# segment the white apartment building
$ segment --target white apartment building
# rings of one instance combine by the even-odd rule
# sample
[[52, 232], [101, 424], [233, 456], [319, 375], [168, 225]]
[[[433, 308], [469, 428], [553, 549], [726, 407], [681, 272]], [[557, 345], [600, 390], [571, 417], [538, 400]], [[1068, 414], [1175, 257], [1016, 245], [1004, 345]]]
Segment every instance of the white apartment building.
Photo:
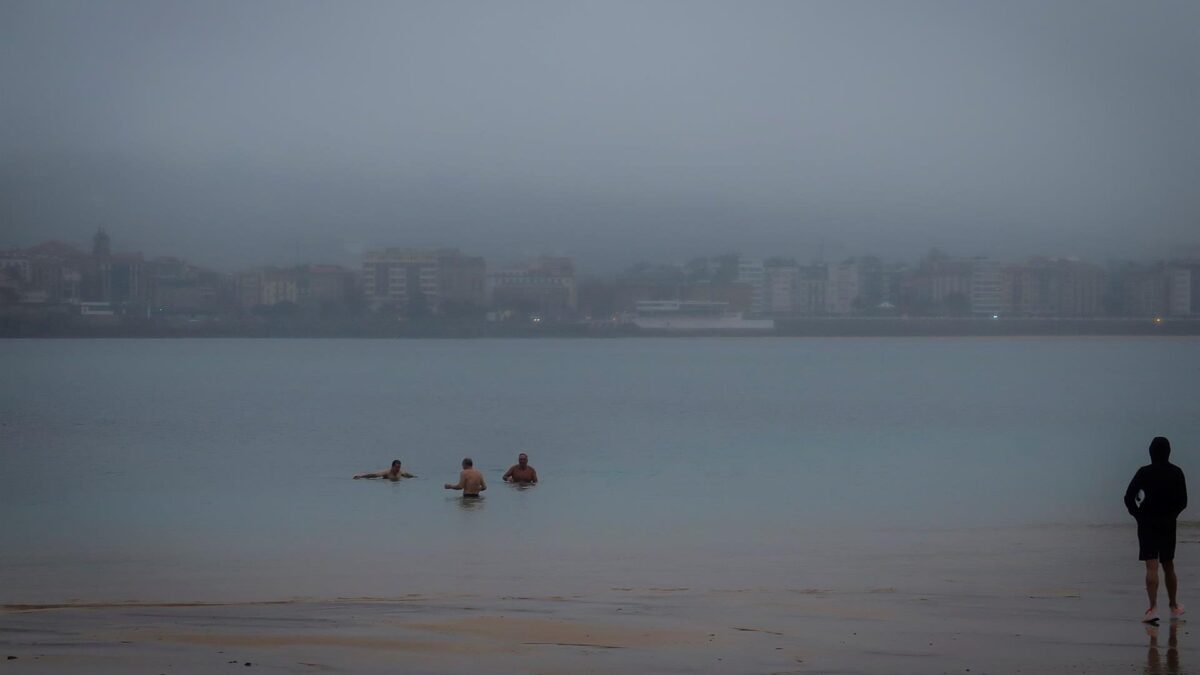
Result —
[[1192, 314], [1193, 300], [1193, 294], [1200, 290], [1193, 287], [1194, 276], [1190, 268], [1169, 268], [1167, 272], [1167, 311], [1170, 316], [1188, 316]]
[[826, 309], [831, 314], [850, 314], [854, 309], [854, 303], [860, 293], [860, 284], [861, 276], [859, 272], [859, 267], [855, 261], [846, 261], [829, 267], [829, 275], [827, 287], [827, 296]]
[[796, 313], [798, 304], [797, 292], [800, 280], [800, 268], [795, 265], [773, 265], [765, 268], [765, 310], [771, 314], [780, 315], [788, 315]]
[[755, 258], [743, 258], [739, 257], [737, 282], [752, 287], [751, 313], [762, 313], [767, 310], [766, 299], [766, 271], [762, 260]]
[[972, 260], [969, 297], [972, 314], [979, 316], [998, 316], [1002, 307], [1002, 291], [1001, 266], [999, 262], [991, 260], [985, 257], [977, 257]]

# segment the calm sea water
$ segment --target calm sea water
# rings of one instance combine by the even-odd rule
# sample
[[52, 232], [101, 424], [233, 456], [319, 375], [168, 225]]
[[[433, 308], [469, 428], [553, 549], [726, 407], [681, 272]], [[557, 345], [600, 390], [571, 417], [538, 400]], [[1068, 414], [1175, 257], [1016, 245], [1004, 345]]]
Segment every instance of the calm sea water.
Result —
[[[1152, 435], [1168, 435], [1185, 472], [1200, 467], [1200, 340], [1092, 339], [772, 339], [383, 341], [361, 340], [0, 341], [0, 601], [387, 595], [472, 588], [572, 588], [706, 578], [711, 584], [750, 585], [772, 575], [833, 575], [851, 551], [857, 561], [936, 546], [938, 531], [987, 532], [978, 528], [1116, 524], [1126, 521], [1120, 498]], [[480, 503], [466, 505], [446, 490], [466, 455], [488, 476], [490, 488]], [[500, 474], [525, 450], [544, 482], [525, 491], [501, 484]], [[395, 483], [350, 480], [355, 472], [384, 469], [394, 457], [419, 478]]]

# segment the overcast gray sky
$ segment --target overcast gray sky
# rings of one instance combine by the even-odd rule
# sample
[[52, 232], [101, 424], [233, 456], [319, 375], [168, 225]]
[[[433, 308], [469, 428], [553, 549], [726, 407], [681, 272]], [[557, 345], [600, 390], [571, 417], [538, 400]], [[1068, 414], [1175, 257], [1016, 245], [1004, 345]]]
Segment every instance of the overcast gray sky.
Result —
[[98, 224], [108, 227], [117, 249], [179, 255], [220, 268], [301, 260], [354, 263], [361, 248], [382, 245], [455, 245], [497, 264], [544, 252], [574, 255], [585, 269], [612, 271], [639, 260], [681, 261], [692, 255], [727, 251], [812, 258], [823, 237], [829, 257], [867, 253], [907, 259], [934, 245], [962, 254], [1161, 257], [1200, 243], [1200, 2], [561, 2], [150, 2], [3, 0], [0, 11], [0, 246], [27, 245], [49, 238], [85, 242]]

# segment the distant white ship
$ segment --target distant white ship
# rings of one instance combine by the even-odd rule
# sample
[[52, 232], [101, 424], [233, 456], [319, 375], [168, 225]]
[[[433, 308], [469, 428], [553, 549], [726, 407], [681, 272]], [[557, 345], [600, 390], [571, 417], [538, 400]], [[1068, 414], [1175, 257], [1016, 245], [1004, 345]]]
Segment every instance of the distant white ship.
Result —
[[770, 319], [747, 319], [739, 312], [731, 312], [726, 302], [684, 301], [637, 301], [635, 313], [628, 320], [641, 329], [684, 332], [693, 331], [753, 331], [758, 332], [774, 330], [774, 321]]

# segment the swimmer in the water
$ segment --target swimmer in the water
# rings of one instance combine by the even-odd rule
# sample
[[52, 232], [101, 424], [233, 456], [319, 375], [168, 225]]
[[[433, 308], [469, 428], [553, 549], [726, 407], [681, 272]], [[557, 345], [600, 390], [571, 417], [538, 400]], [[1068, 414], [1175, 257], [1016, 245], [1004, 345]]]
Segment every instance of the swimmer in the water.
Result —
[[519, 484], [536, 484], [538, 481], [538, 476], [536, 470], [528, 464], [528, 457], [526, 453], [520, 453], [518, 457], [518, 463], [509, 468], [502, 478], [503, 481]]
[[463, 499], [477, 499], [481, 497], [480, 493], [487, 489], [486, 482], [481, 472], [473, 467], [473, 460], [465, 457], [462, 461], [462, 469], [459, 480], [457, 484], [445, 484], [444, 489], [463, 490]]
[[414, 475], [402, 470], [401, 465], [401, 461], [397, 459], [392, 461], [390, 469], [378, 472], [364, 473], [353, 476], [354, 479], [360, 479], [383, 478], [393, 481], [397, 481], [402, 478], [414, 478]]

